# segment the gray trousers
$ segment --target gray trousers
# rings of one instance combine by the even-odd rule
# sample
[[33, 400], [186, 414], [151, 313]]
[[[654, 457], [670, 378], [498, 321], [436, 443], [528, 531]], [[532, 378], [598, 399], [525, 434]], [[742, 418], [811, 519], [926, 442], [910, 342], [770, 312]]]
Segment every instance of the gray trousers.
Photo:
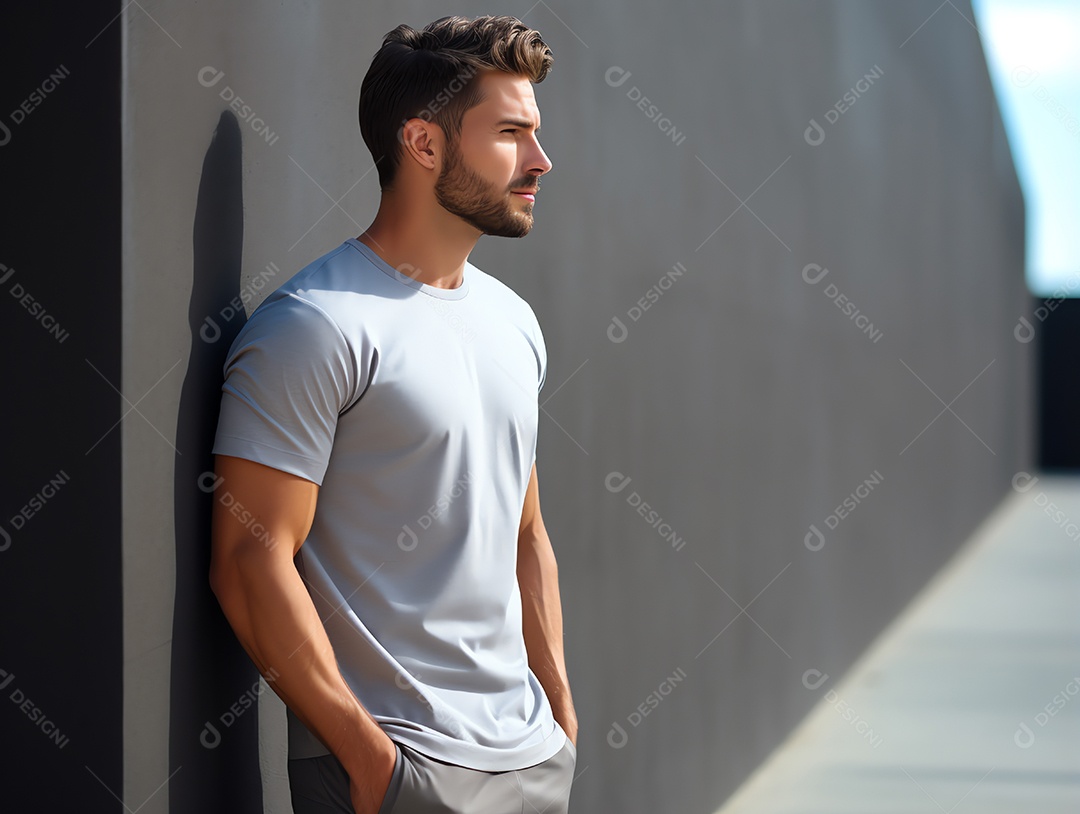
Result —
[[[396, 742], [397, 754], [394, 771], [379, 814], [566, 814], [576, 762], [576, 748], [567, 740], [566, 745], [555, 755], [542, 763], [524, 769], [499, 772], [485, 772], [442, 762]], [[288, 760], [288, 769], [294, 814], [354, 814], [349, 795], [349, 778], [339, 761], [332, 754], [320, 757]]]

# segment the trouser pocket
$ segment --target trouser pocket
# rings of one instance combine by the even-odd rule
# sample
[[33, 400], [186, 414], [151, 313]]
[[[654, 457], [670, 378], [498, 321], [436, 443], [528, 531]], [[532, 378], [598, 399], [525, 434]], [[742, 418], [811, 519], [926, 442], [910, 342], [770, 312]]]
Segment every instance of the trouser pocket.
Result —
[[405, 758], [401, 748], [395, 741], [396, 756], [394, 770], [378, 814], [391, 814], [399, 799], [404, 778]]

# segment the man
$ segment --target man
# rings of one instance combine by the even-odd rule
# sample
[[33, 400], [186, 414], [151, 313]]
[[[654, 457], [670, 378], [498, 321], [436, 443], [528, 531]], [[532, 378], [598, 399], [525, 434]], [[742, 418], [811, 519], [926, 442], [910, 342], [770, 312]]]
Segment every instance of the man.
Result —
[[525, 300], [466, 260], [481, 234], [523, 237], [532, 227], [534, 195], [551, 164], [536, 140], [541, 121], [531, 85], [547, 75], [553, 56], [538, 34], [511, 17], [437, 20], [420, 32], [402, 25], [387, 35], [362, 84], [359, 113], [362, 134], [377, 163], [383, 196], [370, 228], [302, 269], [255, 310], [230, 350], [215, 447], [218, 490], [213, 526], [212, 586], [240, 641], [289, 708], [290, 783], [296, 812], [565, 812], [576, 759], [577, 723], [565, 668], [556, 563], [540, 512], [535, 457], [539, 391], [546, 374], [546, 351], [539, 325]]

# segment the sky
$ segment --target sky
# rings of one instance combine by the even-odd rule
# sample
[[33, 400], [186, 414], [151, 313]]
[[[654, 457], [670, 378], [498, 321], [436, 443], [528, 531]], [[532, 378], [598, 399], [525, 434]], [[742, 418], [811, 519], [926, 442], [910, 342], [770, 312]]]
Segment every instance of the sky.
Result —
[[1048, 297], [1056, 295], [1080, 296], [1080, 0], [973, 0], [976, 17], [1025, 200], [1027, 221], [1026, 277], [1035, 296]]

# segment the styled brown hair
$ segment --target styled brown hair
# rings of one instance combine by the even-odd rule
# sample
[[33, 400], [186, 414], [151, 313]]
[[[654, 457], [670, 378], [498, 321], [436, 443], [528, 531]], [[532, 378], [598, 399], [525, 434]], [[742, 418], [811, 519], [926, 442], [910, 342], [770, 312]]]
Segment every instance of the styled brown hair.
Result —
[[511, 16], [484, 16], [471, 20], [456, 15], [435, 20], [420, 31], [402, 24], [387, 34], [362, 83], [359, 104], [359, 123], [362, 136], [376, 163], [381, 189], [391, 187], [400, 163], [402, 126], [410, 119], [418, 117], [437, 124], [451, 141], [459, 136], [464, 112], [484, 100], [477, 81], [482, 71], [497, 70], [527, 78], [535, 84], [544, 80], [553, 64], [553, 54], [538, 33]]

